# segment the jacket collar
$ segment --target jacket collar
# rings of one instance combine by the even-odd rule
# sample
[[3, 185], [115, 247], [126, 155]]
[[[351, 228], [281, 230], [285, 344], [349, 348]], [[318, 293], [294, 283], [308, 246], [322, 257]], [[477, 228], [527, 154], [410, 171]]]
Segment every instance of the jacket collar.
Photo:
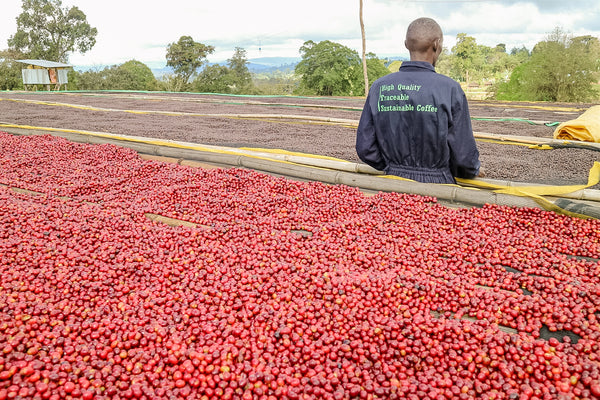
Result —
[[434, 67], [431, 63], [423, 61], [403, 61], [401, 65], [400, 69], [404, 68], [408, 68], [412, 67], [426, 69], [435, 72], [435, 68]]

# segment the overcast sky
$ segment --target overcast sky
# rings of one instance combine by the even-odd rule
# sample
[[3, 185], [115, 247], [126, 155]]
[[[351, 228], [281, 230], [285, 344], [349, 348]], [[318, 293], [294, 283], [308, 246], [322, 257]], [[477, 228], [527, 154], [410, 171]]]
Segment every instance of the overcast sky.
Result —
[[[220, 62], [232, 57], [235, 47], [245, 48], [248, 59], [263, 57], [300, 57], [299, 49], [305, 41], [331, 40], [361, 52], [361, 37], [359, 21], [359, 0], [172, 0], [157, 2], [144, 2], [121, 0], [62, 0], [63, 6], [78, 6], [87, 16], [88, 22], [98, 29], [97, 43], [91, 51], [83, 55], [75, 53], [70, 56], [70, 62], [77, 66], [117, 64], [133, 59], [149, 64], [165, 63], [166, 46], [184, 35], [191, 36], [195, 41], [214, 46], [216, 51], [207, 58], [211, 62]], [[454, 46], [457, 33], [464, 33], [475, 38], [478, 44], [493, 46], [503, 42], [508, 49], [524, 46], [530, 49], [557, 27], [575, 36], [588, 35], [600, 37], [600, 0], [486, 0], [364, 0], [364, 16], [368, 50], [381, 58], [408, 55], [403, 44], [407, 25], [416, 18], [426, 16], [436, 19], [444, 31], [444, 45], [448, 48]], [[0, 49], [7, 48], [7, 39], [16, 32], [16, 18], [21, 11], [22, 0], [1, 0]]]

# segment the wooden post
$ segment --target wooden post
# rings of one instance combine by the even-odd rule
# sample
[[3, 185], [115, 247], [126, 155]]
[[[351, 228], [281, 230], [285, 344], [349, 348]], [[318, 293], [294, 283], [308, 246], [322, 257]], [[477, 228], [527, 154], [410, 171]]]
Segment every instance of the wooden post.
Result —
[[363, 16], [363, 0], [359, 0], [360, 2], [359, 11], [360, 23], [362, 39], [362, 57], [363, 71], [365, 86], [365, 97], [368, 96], [369, 89], [368, 72], [366, 61], [366, 41], [364, 25]]

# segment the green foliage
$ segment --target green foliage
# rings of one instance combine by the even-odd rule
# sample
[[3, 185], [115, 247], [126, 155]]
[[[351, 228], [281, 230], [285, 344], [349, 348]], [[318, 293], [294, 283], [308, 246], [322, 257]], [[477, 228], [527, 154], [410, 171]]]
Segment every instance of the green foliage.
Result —
[[43, 59], [62, 62], [68, 62], [68, 54], [76, 51], [84, 53], [90, 50], [96, 43], [97, 29], [90, 26], [84, 13], [76, 6], [63, 8], [61, 0], [23, 0], [22, 12], [17, 18], [17, 32], [9, 38], [8, 45], [14, 50], [24, 53], [28, 58]]
[[506, 74], [506, 72], [512, 70], [516, 65], [515, 58], [512, 58], [506, 51], [505, 44], [500, 44], [493, 48], [484, 46], [480, 46], [480, 50], [484, 57], [484, 67], [480, 69], [485, 72], [487, 76], [499, 77], [498, 75]]
[[142, 90], [146, 91], [157, 90], [158, 83], [149, 67], [138, 61], [132, 60], [122, 64], [105, 68], [101, 70], [81, 72], [73, 71], [69, 74], [69, 88], [75, 90]]
[[252, 74], [253, 84], [257, 94], [268, 95], [292, 95], [299, 84], [299, 78], [294, 73], [294, 64], [287, 66], [281, 66], [278, 70], [266, 73], [256, 73]]
[[394, 60], [396, 61], [391, 62], [387, 67], [389, 73], [393, 73], [398, 72], [399, 69], [402, 63], [402, 61], [398, 60]]
[[437, 61], [435, 68], [438, 73], [448, 76], [450, 76], [454, 79], [457, 79], [451, 75], [452, 65], [453, 60], [455, 59], [453, 55], [448, 53], [448, 50], [444, 47]]
[[509, 76], [511, 71], [528, 57], [528, 51], [524, 48], [520, 50], [513, 49], [513, 53], [509, 55], [506, 51], [506, 45], [501, 43], [493, 47], [486, 46], [477, 44], [475, 38], [468, 36], [462, 32], [457, 35], [457, 42], [450, 52], [445, 48], [436, 65], [436, 71], [461, 82], [475, 83], [494, 82], [506, 80]]
[[188, 84], [191, 77], [195, 75], [197, 70], [206, 62], [206, 57], [214, 52], [215, 47], [196, 42], [189, 36], [181, 36], [178, 42], [168, 44], [166, 57], [168, 66], [172, 67], [184, 86]]
[[216, 65], [209, 65], [201, 72], [193, 83], [194, 91], [204, 93], [231, 93], [231, 88], [233, 84], [232, 75], [228, 66]]
[[22, 76], [21, 70], [25, 65], [14, 61], [14, 60], [23, 58], [21, 54], [17, 52], [9, 50], [0, 51], [0, 90], [18, 90], [23, 89]]
[[69, 82], [68, 86], [70, 90], [101, 90], [105, 88], [105, 70], [102, 71], [98, 70], [91, 70], [83, 72], [73, 70], [68, 72], [68, 78]]
[[109, 68], [106, 81], [109, 86], [114, 89], [129, 90], [148, 90], [146, 91], [156, 90], [157, 86], [157, 80], [149, 67], [139, 61], [132, 60], [115, 67]]
[[374, 53], [368, 53], [366, 55], [367, 71], [369, 82], [373, 82], [379, 78], [386, 75], [391, 72], [386, 67], [386, 61], [384, 60], [378, 59]]
[[180, 77], [174, 74], [165, 74], [159, 78], [157, 82], [158, 90], [170, 92], [180, 92], [184, 90], [184, 86], [189, 88], [189, 85], [185, 85]]
[[475, 38], [468, 36], [464, 33], [459, 33], [457, 36], [457, 43], [452, 49], [452, 53], [455, 59], [452, 65], [450, 76], [460, 81], [468, 81], [480, 68], [484, 63], [485, 57], [480, 46], [477, 45]]
[[246, 56], [246, 51], [242, 48], [236, 47], [234, 54], [228, 61], [227, 66], [217, 65], [208, 66], [199, 74], [192, 84], [194, 91], [200, 92], [213, 93], [248, 94], [255, 93], [256, 89], [253, 84], [252, 76], [247, 66], [248, 62]]
[[271, 73], [263, 76], [253, 78], [254, 86], [256, 89], [257, 94], [266, 95], [292, 95], [298, 86], [298, 80], [295, 76], [281, 77]]
[[524, 46], [520, 47], [522, 48], [513, 48], [510, 53], [511, 56], [515, 59], [515, 63], [520, 64], [521, 64], [527, 61], [531, 55], [528, 49]]
[[247, 93], [251, 91], [253, 86], [251, 73], [249, 71], [247, 66], [248, 62], [246, 56], [246, 51], [242, 48], [236, 47], [235, 52], [231, 59], [228, 59], [228, 63], [230, 76], [230, 81], [233, 86], [232, 91], [234, 93]]
[[598, 39], [590, 36], [571, 37], [557, 28], [548, 37], [546, 41], [538, 43], [534, 48], [529, 60], [513, 71], [509, 81], [498, 86], [496, 97], [500, 99], [514, 99], [536, 101], [555, 101], [568, 102], [587, 101], [595, 99], [597, 95], [594, 85], [598, 82], [600, 74], [600, 43]]
[[343, 45], [326, 40], [318, 43], [311, 41], [306, 41], [300, 49], [302, 59], [295, 68], [295, 72], [300, 78], [300, 84], [298, 90], [299, 94], [314, 94], [324, 96], [362, 95], [364, 91], [364, 79], [362, 73], [361, 59], [358, 53]]
[[523, 75], [528, 73], [524, 70], [526, 65], [518, 65], [512, 72], [508, 81], [499, 83], [494, 90], [495, 90], [495, 98], [499, 100], [518, 101], [527, 100], [528, 95], [521, 90], [521, 88], [526, 79]]

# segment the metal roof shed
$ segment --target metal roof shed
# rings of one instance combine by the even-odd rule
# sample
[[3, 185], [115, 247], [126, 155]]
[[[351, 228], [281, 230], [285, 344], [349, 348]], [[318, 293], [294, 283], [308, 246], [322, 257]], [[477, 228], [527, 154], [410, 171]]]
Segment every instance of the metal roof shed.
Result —
[[68, 64], [44, 60], [37, 60], [27, 59], [25, 60], [16, 60], [16, 61], [27, 65], [22, 71], [23, 83], [26, 89], [28, 85], [46, 85], [48, 91], [51, 89], [51, 85], [54, 85], [55, 90], [60, 90], [60, 86], [68, 84], [68, 68], [72, 68], [72, 66]]

